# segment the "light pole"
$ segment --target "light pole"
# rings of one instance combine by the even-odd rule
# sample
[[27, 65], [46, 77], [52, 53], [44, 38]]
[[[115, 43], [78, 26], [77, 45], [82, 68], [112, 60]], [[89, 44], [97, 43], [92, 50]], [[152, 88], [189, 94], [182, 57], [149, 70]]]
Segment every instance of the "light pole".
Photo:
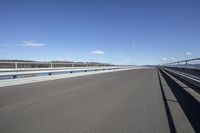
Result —
[[134, 42], [135, 43], [133, 39], [132, 51], [132, 66], [134, 66], [134, 51], [135, 47], [134, 44], [135, 46]]

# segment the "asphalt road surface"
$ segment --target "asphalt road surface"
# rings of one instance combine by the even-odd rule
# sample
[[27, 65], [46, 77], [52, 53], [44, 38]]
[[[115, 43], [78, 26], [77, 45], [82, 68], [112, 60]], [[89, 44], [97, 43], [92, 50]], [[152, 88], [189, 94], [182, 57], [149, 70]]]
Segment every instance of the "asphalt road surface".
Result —
[[138, 70], [131, 70], [108, 73], [79, 77], [34, 83], [0, 88], [0, 133], [134, 133], [169, 133], [170, 131], [167, 117], [163, 101], [156, 69], [140, 69]]

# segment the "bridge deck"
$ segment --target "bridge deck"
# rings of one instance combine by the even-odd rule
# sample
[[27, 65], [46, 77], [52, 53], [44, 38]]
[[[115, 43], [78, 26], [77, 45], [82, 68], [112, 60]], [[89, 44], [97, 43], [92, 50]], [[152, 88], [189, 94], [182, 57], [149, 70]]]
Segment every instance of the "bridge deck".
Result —
[[[139, 70], [131, 70], [80, 77], [41, 82], [0, 88], [0, 132], [5, 133], [13, 132], [18, 133], [26, 132], [31, 133], [86, 133], [130, 133], [134, 132], [153, 133], [157, 132], [168, 133], [173, 131], [194, 132], [192, 125], [190, 124], [179, 103], [172, 91], [170, 89], [161, 73], [160, 74], [160, 83], [159, 81], [158, 74], [156, 69], [143, 69]], [[170, 101], [165, 99], [171, 97], [171, 101], [175, 101], [169, 104]], [[184, 126], [181, 126], [177, 123], [183, 123]], [[176, 119], [176, 114], [178, 115]]]

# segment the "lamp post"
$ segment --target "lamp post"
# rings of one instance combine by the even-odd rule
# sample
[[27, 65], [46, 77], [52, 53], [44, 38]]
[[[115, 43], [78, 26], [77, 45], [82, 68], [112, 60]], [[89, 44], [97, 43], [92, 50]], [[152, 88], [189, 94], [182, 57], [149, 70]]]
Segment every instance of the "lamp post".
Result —
[[132, 52], [132, 66], [134, 66], [134, 54], [135, 44], [133, 43], [135, 43], [133, 39]]

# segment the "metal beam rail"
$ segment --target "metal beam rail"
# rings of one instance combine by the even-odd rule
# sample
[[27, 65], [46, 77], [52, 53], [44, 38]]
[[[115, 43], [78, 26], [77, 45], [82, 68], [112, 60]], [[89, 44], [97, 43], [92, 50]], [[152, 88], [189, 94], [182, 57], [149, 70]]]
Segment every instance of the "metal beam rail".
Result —
[[195, 76], [193, 75], [178, 71], [167, 68], [161, 67], [159, 67], [160, 70], [165, 71], [172, 74], [173, 75], [174, 75], [181, 78], [182, 79], [189, 82], [194, 85], [200, 88], [200, 77]]
[[37, 71], [27, 71], [11, 72], [1, 72], [0, 75], [0, 80], [5, 78], [6, 77], [11, 77], [8, 79], [23, 77], [30, 77], [44, 75], [50, 75], [48, 76], [52, 75], [65, 74], [75, 73], [86, 72], [99, 71], [110, 70], [123, 69], [126, 67], [98, 67], [94, 68], [89, 68], [73, 69], [69, 69], [53, 70]]
[[168, 72], [169, 73], [173, 74], [199, 87], [200, 87], [200, 58], [197, 58], [193, 59], [180, 61], [169, 63], [159, 66], [160, 69]]

